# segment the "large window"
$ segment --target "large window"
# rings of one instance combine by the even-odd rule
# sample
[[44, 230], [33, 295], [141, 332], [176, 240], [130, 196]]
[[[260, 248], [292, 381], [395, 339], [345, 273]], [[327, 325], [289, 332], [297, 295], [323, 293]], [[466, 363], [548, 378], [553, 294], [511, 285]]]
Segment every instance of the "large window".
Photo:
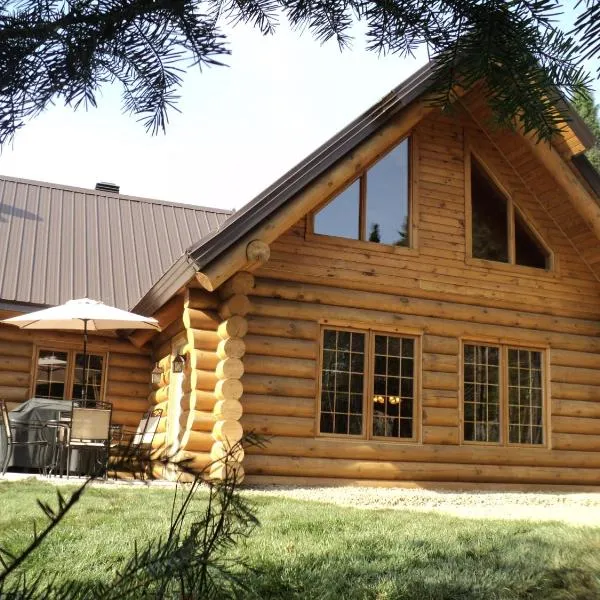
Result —
[[325, 328], [323, 332], [319, 432], [323, 434], [378, 438], [411, 440], [416, 437], [415, 414], [416, 375], [415, 368], [415, 338], [374, 332]]
[[467, 442], [480, 442], [539, 445], [544, 443], [543, 391], [543, 352], [539, 350], [513, 348], [508, 346], [465, 343], [463, 347], [463, 440]]
[[[83, 373], [83, 354], [71, 351], [70, 352], [47, 349], [39, 349], [35, 377], [34, 395], [39, 398], [58, 399], [79, 399], [83, 397], [84, 388]], [[101, 400], [105, 359], [104, 355], [88, 354], [85, 386], [86, 397], [91, 400]]]
[[410, 178], [409, 139], [407, 138], [373, 165], [348, 187], [314, 215], [314, 233], [351, 239], [362, 240], [389, 245], [402, 246], [409, 246]]
[[550, 268], [550, 253], [538, 237], [527, 224], [509, 196], [503, 192], [477, 160], [471, 157], [471, 255], [475, 258], [545, 269]]

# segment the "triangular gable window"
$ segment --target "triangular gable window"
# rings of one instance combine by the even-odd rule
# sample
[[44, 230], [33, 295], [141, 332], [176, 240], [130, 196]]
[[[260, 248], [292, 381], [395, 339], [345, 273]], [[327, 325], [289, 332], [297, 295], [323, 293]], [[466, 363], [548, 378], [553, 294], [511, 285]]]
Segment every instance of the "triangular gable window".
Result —
[[348, 187], [315, 214], [313, 223], [314, 233], [318, 234], [399, 246], [409, 246], [409, 215], [410, 197], [409, 182], [410, 176], [409, 139], [406, 138], [372, 166]]
[[509, 195], [505, 194], [488, 174], [480, 163], [472, 157], [471, 162], [471, 221], [472, 225], [471, 238], [472, 242], [471, 255], [475, 258], [545, 269], [550, 268], [550, 253], [519, 212]]

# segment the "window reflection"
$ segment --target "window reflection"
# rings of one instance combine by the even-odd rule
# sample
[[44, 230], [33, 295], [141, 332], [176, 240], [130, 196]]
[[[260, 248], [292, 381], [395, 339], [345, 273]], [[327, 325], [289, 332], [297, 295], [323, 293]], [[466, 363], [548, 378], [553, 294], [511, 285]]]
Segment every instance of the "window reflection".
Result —
[[360, 180], [356, 180], [351, 186], [347, 188], [315, 215], [314, 224], [314, 229], [315, 233], [341, 237], [352, 239], [359, 239], [359, 204]]

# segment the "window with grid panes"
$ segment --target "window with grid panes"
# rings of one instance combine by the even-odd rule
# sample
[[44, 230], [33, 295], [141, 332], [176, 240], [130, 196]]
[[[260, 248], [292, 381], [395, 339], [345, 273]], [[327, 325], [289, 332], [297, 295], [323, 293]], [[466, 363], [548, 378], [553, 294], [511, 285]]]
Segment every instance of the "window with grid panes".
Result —
[[[348, 435], [402, 439], [413, 439], [415, 435], [415, 338], [361, 331], [349, 331], [333, 329], [323, 329], [320, 411], [320, 434]], [[365, 430], [364, 422], [371, 423]]]
[[544, 443], [543, 426], [543, 355], [542, 351], [508, 347], [500, 345], [496, 346], [467, 343], [463, 345], [463, 440], [468, 441], [498, 443], [539, 445]]

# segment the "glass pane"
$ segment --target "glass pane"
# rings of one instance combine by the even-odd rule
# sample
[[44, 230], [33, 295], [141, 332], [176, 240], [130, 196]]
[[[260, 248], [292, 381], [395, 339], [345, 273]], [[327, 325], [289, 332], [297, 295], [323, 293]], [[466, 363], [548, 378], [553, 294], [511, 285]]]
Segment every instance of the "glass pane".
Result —
[[[464, 422], [463, 433], [465, 441], [499, 442], [500, 437], [499, 419], [500, 411], [499, 369], [500, 369], [498, 348], [489, 346], [464, 345], [463, 384], [463, 414]], [[473, 362], [467, 362], [469, 358]]]
[[353, 184], [338, 195], [316, 214], [314, 218], [314, 233], [353, 239], [359, 239], [359, 204], [360, 184], [358, 179]]
[[515, 256], [516, 264], [521, 265], [544, 269], [548, 267], [548, 254], [536, 237], [536, 236], [526, 224], [516, 209], [515, 209]]
[[414, 359], [413, 352], [414, 347], [412, 338], [400, 338], [396, 336], [375, 335], [375, 355], [374, 359], [375, 369], [380, 364], [380, 369], [374, 378], [372, 435], [377, 436], [395, 438], [411, 438], [412, 434], [414, 387], [413, 368]]
[[65, 399], [65, 385], [68, 362], [68, 354], [65, 352], [58, 352], [50, 350], [40, 350], [38, 358], [36, 377], [35, 396], [40, 398], [57, 399]]
[[366, 218], [367, 228], [367, 237], [369, 241], [392, 245], [409, 246], [409, 140], [405, 139], [397, 146], [368, 170], [366, 174], [367, 190], [367, 214]]
[[472, 253], [473, 257], [503, 262], [508, 262], [508, 217], [506, 200], [504, 196], [490, 179], [476, 160], [471, 160], [471, 192], [472, 214]]
[[86, 364], [85, 375], [86, 379], [85, 390], [83, 381], [84, 373], [84, 357], [82, 353], [77, 353], [75, 359], [74, 381], [72, 394], [74, 399], [85, 398], [89, 400], [101, 400], [100, 396], [103, 370], [103, 356], [90, 354], [86, 355]]
[[323, 344], [328, 346], [323, 352], [323, 360], [321, 378], [321, 411], [320, 432], [325, 433], [331, 433], [357, 435], [362, 434], [363, 394], [365, 359], [365, 334], [345, 331], [323, 330]]
[[542, 410], [543, 398], [541, 365], [542, 361], [541, 352], [519, 349], [510, 349], [508, 355], [509, 379], [509, 442], [525, 444], [543, 444], [543, 419]]

